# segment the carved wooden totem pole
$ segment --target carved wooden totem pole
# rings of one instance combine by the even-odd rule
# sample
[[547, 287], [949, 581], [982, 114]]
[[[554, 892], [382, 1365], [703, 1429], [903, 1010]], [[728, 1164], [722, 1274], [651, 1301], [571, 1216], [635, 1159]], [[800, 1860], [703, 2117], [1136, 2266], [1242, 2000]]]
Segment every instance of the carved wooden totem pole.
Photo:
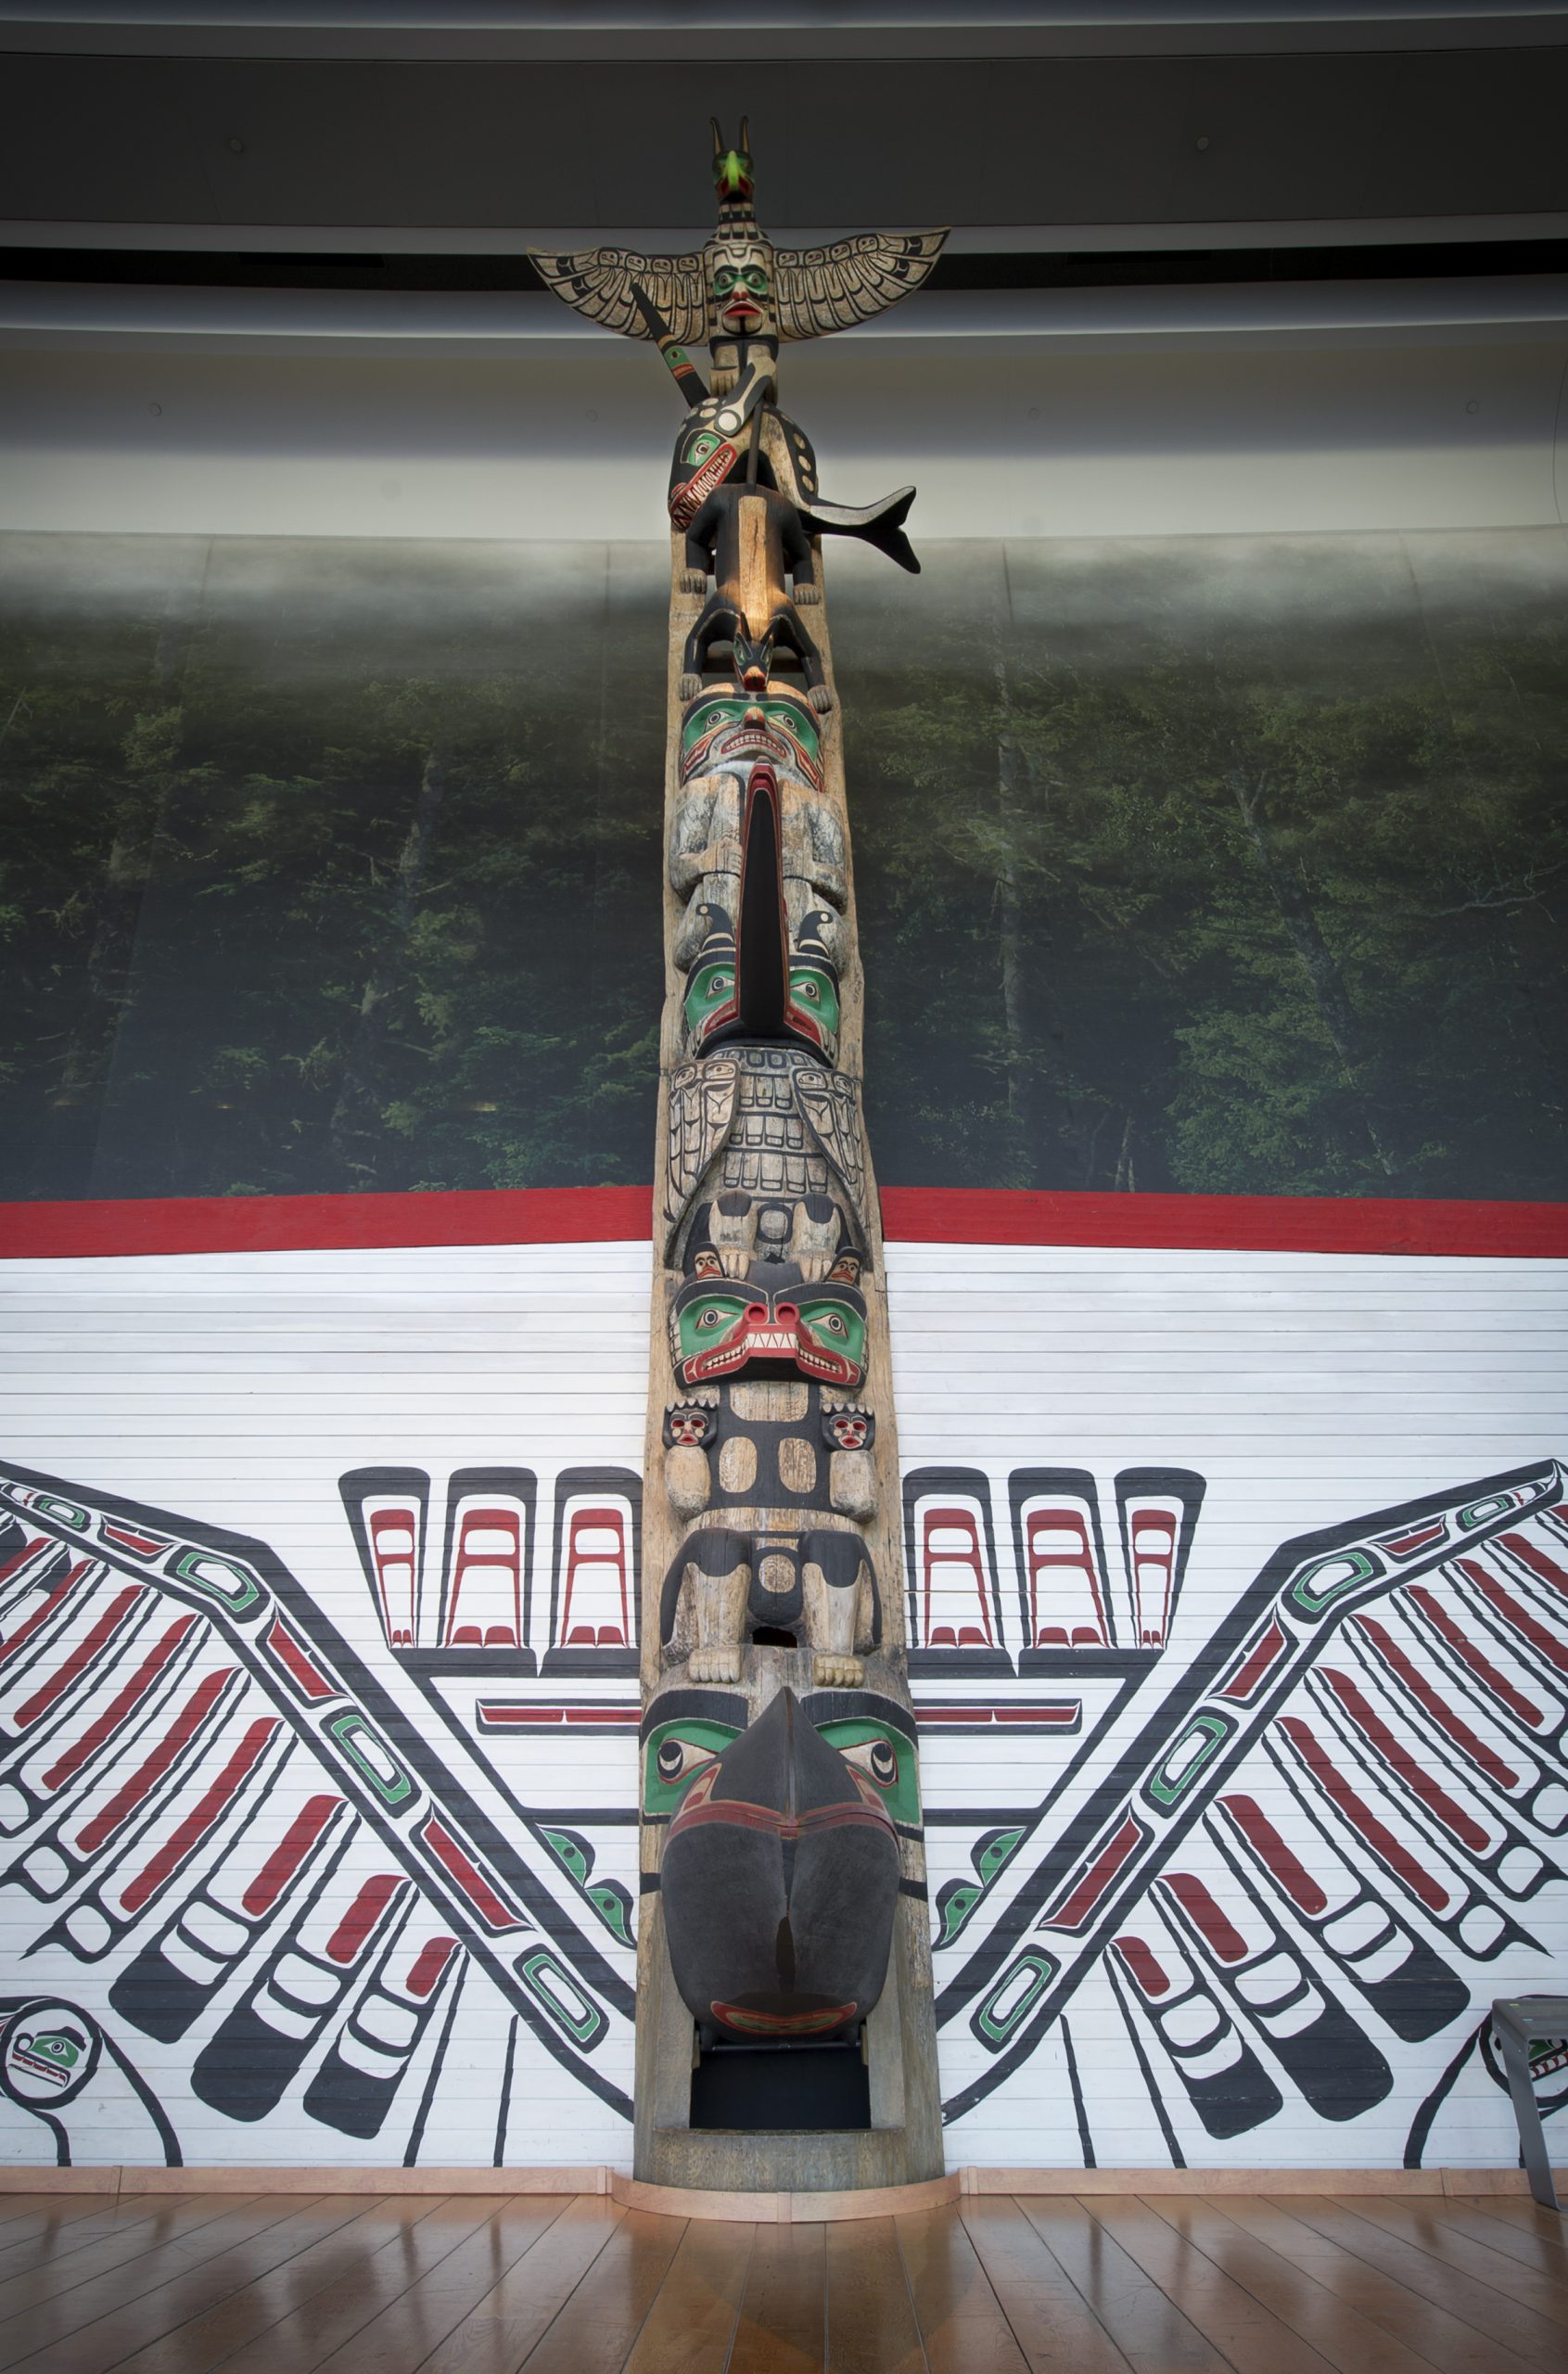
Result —
[[[673, 457], [670, 705], [666, 781], [667, 933], [643, 1614], [642, 1878], [635, 2173], [652, 2182], [747, 2189], [851, 2188], [920, 2180], [942, 2169], [916, 1729], [906, 1677], [896, 1450], [878, 1207], [860, 1118], [861, 981], [821, 551], [824, 534], [855, 534], [915, 570], [903, 526], [913, 489], [860, 510], [822, 501], [809, 440], [778, 407], [778, 348], [871, 317], [924, 281], [946, 235], [860, 236], [815, 251], [775, 251], [757, 224], [746, 124], [734, 149], [713, 129], [719, 226], [702, 253], [661, 259], [614, 249], [534, 259], [548, 285], [590, 319], [657, 344], [687, 405]], [[705, 338], [712, 363], [706, 383], [686, 351]]]

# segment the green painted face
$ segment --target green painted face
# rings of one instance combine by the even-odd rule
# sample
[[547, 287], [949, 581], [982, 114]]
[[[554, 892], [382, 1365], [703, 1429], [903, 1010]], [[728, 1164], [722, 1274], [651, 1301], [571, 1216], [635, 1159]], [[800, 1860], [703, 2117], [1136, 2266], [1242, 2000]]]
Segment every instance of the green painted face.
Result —
[[[765, 759], [784, 772], [803, 776], [818, 789], [822, 788], [822, 738], [816, 717], [804, 701], [774, 695], [754, 698], [736, 693], [717, 693], [696, 699], [683, 715], [681, 739], [682, 772], [683, 782], [722, 761]], [[759, 721], [748, 726], [746, 720], [751, 711], [760, 711]]]
[[819, 1727], [822, 1735], [853, 1768], [874, 1783], [893, 1821], [904, 1829], [918, 1830], [923, 1822], [915, 1743], [894, 1726], [871, 1717], [829, 1722]]
[[817, 1024], [825, 1038], [835, 1042], [840, 1024], [840, 1008], [836, 982], [832, 968], [816, 960], [797, 958], [790, 961], [790, 1002], [802, 1008]]
[[[915, 1743], [894, 1726], [873, 1717], [851, 1717], [819, 1726], [821, 1736], [877, 1789], [894, 1823], [906, 1830], [919, 1831], [923, 1819]], [[690, 1783], [740, 1735], [740, 1727], [689, 1715], [672, 1717], [651, 1731], [644, 1747], [644, 1812], [650, 1818], [673, 1817]]]
[[715, 270], [713, 279], [715, 292], [722, 301], [743, 295], [764, 304], [770, 294], [770, 277], [766, 267], [759, 261], [741, 264], [720, 264]]
[[743, 1322], [755, 1296], [748, 1288], [710, 1281], [704, 1292], [692, 1297], [676, 1314], [677, 1360], [688, 1361], [714, 1352]]
[[733, 999], [735, 992], [735, 974], [733, 957], [726, 956], [695, 964], [689, 976], [683, 1008], [688, 1032], [694, 1042], [697, 1040], [703, 1026], [713, 1014]]
[[739, 1727], [733, 1728], [710, 1720], [689, 1717], [673, 1718], [655, 1728], [644, 1743], [644, 1811], [650, 1817], [672, 1815], [691, 1780], [720, 1754], [739, 1733]]
[[864, 1317], [853, 1308], [842, 1289], [834, 1295], [814, 1295], [809, 1289], [800, 1291], [798, 1301], [800, 1329], [821, 1351], [850, 1365], [859, 1375], [864, 1372], [867, 1329]]

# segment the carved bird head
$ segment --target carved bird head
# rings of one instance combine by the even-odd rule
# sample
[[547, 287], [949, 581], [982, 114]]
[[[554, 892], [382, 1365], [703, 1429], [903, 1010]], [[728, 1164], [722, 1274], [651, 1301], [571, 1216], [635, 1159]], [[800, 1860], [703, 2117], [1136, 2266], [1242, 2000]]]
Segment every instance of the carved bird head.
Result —
[[722, 207], [738, 201], [749, 206], [754, 195], [753, 169], [749, 147], [748, 118], [742, 118], [738, 147], [726, 147], [717, 118], [710, 118], [713, 144], [713, 173], [715, 188]]

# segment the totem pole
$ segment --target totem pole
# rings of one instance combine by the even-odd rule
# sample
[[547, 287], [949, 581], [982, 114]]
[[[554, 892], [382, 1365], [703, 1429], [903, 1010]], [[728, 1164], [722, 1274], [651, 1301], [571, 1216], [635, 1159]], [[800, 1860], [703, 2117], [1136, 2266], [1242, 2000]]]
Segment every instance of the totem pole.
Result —
[[[860, 1119], [861, 980], [821, 550], [824, 535], [860, 536], [910, 571], [919, 568], [903, 530], [912, 488], [860, 510], [822, 500], [809, 440], [778, 407], [778, 348], [870, 318], [924, 280], [947, 235], [863, 235], [814, 251], [776, 251], [757, 225], [746, 123], [735, 149], [712, 126], [719, 226], [703, 252], [666, 259], [614, 249], [534, 259], [547, 286], [592, 320], [657, 343], [686, 404], [671, 466], [670, 704], [666, 781], [667, 925], [643, 1611], [642, 1886], [637, 2037], [636, 2174], [653, 2182], [743, 2189], [836, 2189], [919, 2180], [942, 2170], [916, 1727], [906, 1677], [897, 1467], [878, 1206]], [[712, 363], [706, 381], [686, 351], [704, 338]]]

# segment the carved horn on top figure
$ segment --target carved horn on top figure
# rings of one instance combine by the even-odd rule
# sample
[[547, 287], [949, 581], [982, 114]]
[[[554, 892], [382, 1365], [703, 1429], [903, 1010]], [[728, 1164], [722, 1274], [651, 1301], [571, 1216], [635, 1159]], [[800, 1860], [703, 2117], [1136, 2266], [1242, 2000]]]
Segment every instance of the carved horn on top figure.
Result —
[[[668, 914], [643, 1594], [642, 1862], [635, 2168], [652, 2182], [797, 2190], [918, 2181], [942, 2169], [916, 1726], [905, 1666], [897, 1458], [877, 1203], [860, 1116], [862, 994], [821, 546], [826, 535], [854, 535], [914, 570], [905, 528], [912, 487], [860, 507], [824, 502], [809, 440], [778, 404], [780, 344], [865, 321], [925, 280], [946, 234], [869, 234], [810, 251], [777, 250], [757, 224], [748, 119], [734, 147], [710, 121], [718, 227], [700, 254], [649, 257], [617, 249], [534, 258], [547, 285], [589, 319], [657, 344], [683, 402], [666, 493], [671, 530], [670, 685], [666, 792]], [[779, 2052], [791, 2056], [795, 2125], [764, 2114]], [[707, 377], [686, 349], [707, 342]]]

